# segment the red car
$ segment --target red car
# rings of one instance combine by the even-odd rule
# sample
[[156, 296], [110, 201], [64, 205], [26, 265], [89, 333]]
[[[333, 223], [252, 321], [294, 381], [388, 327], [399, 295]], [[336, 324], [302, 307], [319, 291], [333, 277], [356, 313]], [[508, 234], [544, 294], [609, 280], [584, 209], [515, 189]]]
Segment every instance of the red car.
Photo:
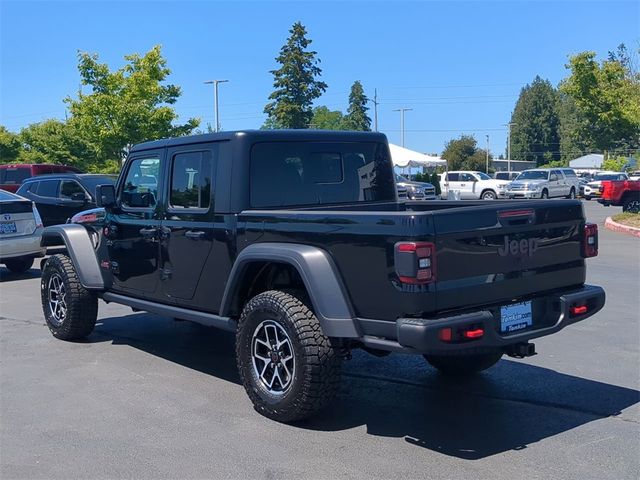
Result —
[[64, 165], [46, 164], [5, 164], [0, 166], [0, 189], [15, 193], [18, 189], [23, 181], [28, 178], [39, 175], [55, 173], [82, 173], [82, 171], [73, 167]]
[[601, 192], [601, 198], [597, 201], [606, 206], [622, 206], [624, 212], [640, 213], [640, 181], [636, 180], [624, 180], [620, 181], [603, 181], [600, 188]]

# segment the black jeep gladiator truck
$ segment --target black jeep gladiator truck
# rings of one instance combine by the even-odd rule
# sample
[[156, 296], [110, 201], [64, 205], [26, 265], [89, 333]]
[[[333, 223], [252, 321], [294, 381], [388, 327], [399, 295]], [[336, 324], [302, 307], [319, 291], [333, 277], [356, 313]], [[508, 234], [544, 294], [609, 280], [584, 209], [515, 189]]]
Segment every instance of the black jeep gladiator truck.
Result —
[[96, 197], [102, 209], [80, 213], [72, 223], [46, 228], [42, 245], [66, 245], [66, 253], [49, 257], [43, 265], [40, 296], [47, 325], [56, 338], [73, 341], [90, 335], [97, 319], [98, 299], [235, 332], [237, 366], [243, 384], [258, 413], [282, 422], [296, 421], [314, 414], [331, 400], [338, 388], [341, 362], [357, 347], [378, 355], [394, 352], [419, 354], [445, 374], [469, 374], [492, 367], [504, 354], [521, 358], [535, 353], [531, 339], [552, 334], [601, 310], [606, 298], [601, 287], [585, 285], [585, 258], [597, 255], [597, 226], [586, 223], [580, 201], [478, 201], [398, 202], [393, 167], [385, 135], [375, 133], [303, 131], [241, 131], [151, 141], [132, 148], [116, 185], [98, 185]]

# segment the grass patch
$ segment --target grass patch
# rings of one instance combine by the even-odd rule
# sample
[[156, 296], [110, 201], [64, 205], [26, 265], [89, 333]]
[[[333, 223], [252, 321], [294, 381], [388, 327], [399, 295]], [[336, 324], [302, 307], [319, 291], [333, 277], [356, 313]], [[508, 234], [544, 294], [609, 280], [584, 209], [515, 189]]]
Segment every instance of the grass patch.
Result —
[[640, 228], [640, 213], [636, 213], [624, 212], [626, 213], [621, 213], [613, 216], [612, 219], [615, 222], [629, 226], [633, 227]]

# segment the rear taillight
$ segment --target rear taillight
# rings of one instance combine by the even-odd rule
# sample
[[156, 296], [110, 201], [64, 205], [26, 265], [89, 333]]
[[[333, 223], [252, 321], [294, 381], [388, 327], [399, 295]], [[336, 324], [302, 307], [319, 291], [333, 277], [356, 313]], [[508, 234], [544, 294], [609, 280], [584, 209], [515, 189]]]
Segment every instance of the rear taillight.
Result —
[[436, 281], [435, 246], [432, 242], [400, 242], [395, 244], [395, 253], [394, 257], [396, 274], [398, 275], [400, 282], [408, 284], [427, 284]]
[[598, 228], [596, 224], [586, 223], [584, 227], [583, 234], [583, 257], [587, 258], [594, 257], [598, 255]]
[[43, 223], [40, 215], [35, 204], [36, 203], [32, 203], [32, 209], [36, 226], [36, 228], [40, 228], [43, 227]]

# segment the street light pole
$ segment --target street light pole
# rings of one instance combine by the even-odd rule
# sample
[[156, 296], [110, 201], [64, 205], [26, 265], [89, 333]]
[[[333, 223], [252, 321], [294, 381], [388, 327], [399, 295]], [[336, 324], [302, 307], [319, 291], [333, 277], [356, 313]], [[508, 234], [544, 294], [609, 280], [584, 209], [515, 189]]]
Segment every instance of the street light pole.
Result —
[[488, 175], [489, 163], [489, 136], [487, 133], [486, 138], [487, 142], [486, 155], [486, 172]]
[[408, 108], [399, 108], [392, 111], [396, 111], [401, 113], [401, 146], [404, 147], [404, 119], [404, 113], [407, 111], [411, 111], [414, 109]]
[[214, 84], [214, 102], [215, 126], [214, 131], [219, 133], [220, 127], [219, 119], [218, 100], [218, 84], [227, 82], [230, 80], [213, 80], [205, 81], [204, 84]]

